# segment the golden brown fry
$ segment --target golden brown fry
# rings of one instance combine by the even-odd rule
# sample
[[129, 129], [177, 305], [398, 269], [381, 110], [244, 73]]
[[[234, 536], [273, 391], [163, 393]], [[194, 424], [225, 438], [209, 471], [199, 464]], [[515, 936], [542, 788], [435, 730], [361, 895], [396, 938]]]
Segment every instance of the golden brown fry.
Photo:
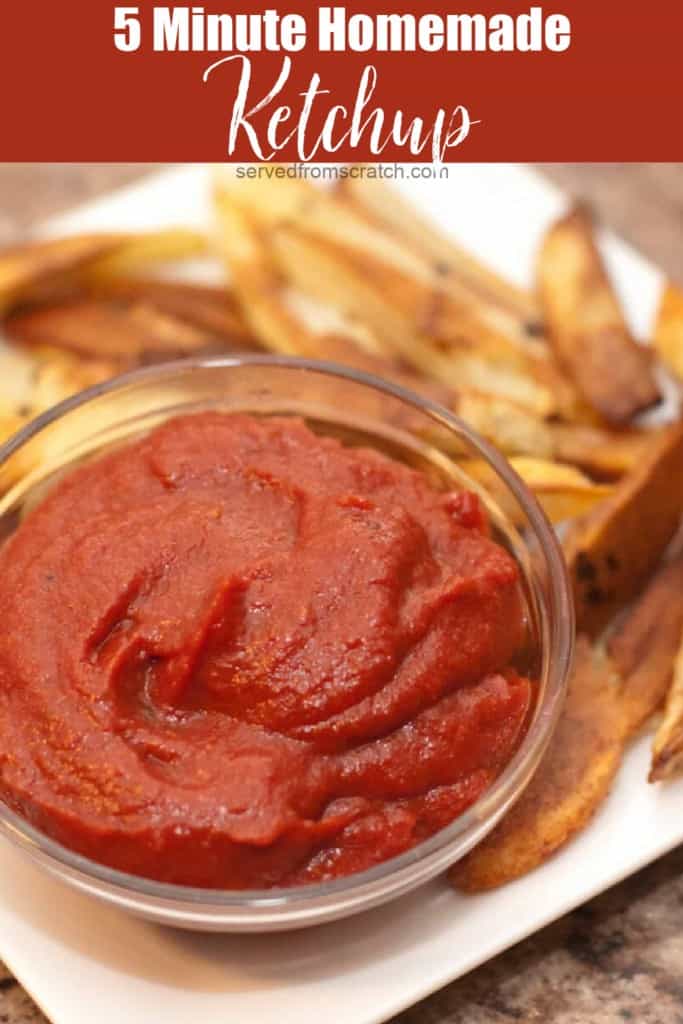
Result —
[[574, 418], [580, 410], [580, 401], [574, 388], [559, 368], [542, 335], [541, 313], [535, 296], [517, 287], [493, 272], [447, 236], [442, 235], [430, 220], [424, 218], [394, 190], [378, 179], [349, 177], [343, 180], [337, 191], [355, 212], [386, 232], [422, 259], [435, 275], [440, 291], [450, 296], [454, 304], [470, 311], [469, 324], [452, 323], [451, 336], [463, 333], [463, 328], [479, 340], [488, 334], [496, 338], [498, 345], [502, 345], [501, 337], [512, 341], [528, 361], [527, 365], [538, 383], [547, 387], [556, 400], [558, 413]]
[[645, 452], [638, 466], [618, 483], [612, 495], [585, 518], [575, 524], [565, 542], [565, 552], [573, 583], [578, 627], [595, 636], [616, 612], [637, 594], [677, 530], [683, 511], [683, 423], [679, 423], [661, 432]]
[[628, 329], [594, 241], [591, 221], [584, 208], [576, 208], [552, 226], [544, 241], [538, 264], [539, 293], [548, 334], [558, 358], [572, 378], [579, 392], [594, 409], [612, 423], [625, 424], [636, 414], [656, 404], [661, 398], [654, 375], [651, 354], [635, 342]]
[[513, 285], [476, 260], [469, 252], [437, 229], [431, 221], [423, 217], [393, 189], [380, 180], [366, 175], [343, 178], [337, 192], [347, 201], [431, 264], [440, 276], [454, 279], [460, 283], [483, 303], [495, 305], [515, 319], [514, 330], [527, 328], [534, 334], [540, 326], [540, 311], [533, 295]]
[[205, 254], [209, 248], [209, 240], [205, 233], [193, 229], [177, 227], [133, 234], [124, 239], [114, 248], [88, 263], [83, 269], [82, 280], [93, 283], [106, 281], [121, 275], [128, 275], [141, 270], [148, 270], [151, 265], [170, 263], [191, 259]]
[[544, 459], [553, 458], [555, 447], [551, 426], [531, 413], [523, 407], [502, 397], [473, 392], [464, 392], [459, 395], [456, 405], [451, 406], [469, 425], [494, 444], [507, 455], [534, 455]]
[[37, 241], [0, 251], [0, 315], [4, 314], [16, 303], [31, 297], [34, 290], [42, 288], [51, 281], [73, 272], [99, 257], [104, 257], [130, 236], [110, 234], [93, 234]]
[[566, 702], [547, 750], [532, 780], [511, 810], [489, 836], [451, 870], [450, 877], [456, 887], [468, 892], [490, 889], [506, 883], [537, 867], [585, 826], [606, 796], [621, 760], [625, 736], [620, 706], [618, 680], [609, 661], [594, 651], [588, 639], [580, 636], [577, 642], [576, 657]]
[[215, 204], [219, 227], [217, 247], [230, 275], [230, 283], [238, 300], [242, 314], [251, 332], [261, 345], [269, 351], [287, 355], [297, 355], [310, 346], [312, 334], [307, 329], [302, 320], [286, 303], [282, 280], [257, 227], [251, 218], [231, 201], [230, 196], [217, 189], [215, 196]]
[[515, 400], [543, 416], [570, 408], [573, 400], [545, 354], [527, 350], [503, 330], [497, 318], [484, 316], [484, 303], [453, 282], [447, 284], [428, 261], [330, 195], [302, 183], [280, 179], [245, 184], [230, 178], [219, 181], [216, 194], [217, 206], [240, 212], [260, 230], [282, 276], [294, 287], [339, 309], [347, 317], [368, 325], [384, 351], [412, 364], [416, 369], [451, 387], [485, 391]]
[[66, 398], [78, 392], [108, 379], [115, 375], [118, 370], [118, 363], [103, 359], [84, 359], [76, 355], [48, 346], [39, 346], [33, 352], [35, 363], [31, 391], [28, 402], [30, 415], [34, 416], [45, 411]]
[[385, 351], [410, 364], [418, 371], [456, 390], [477, 390], [513, 400], [544, 417], [554, 411], [557, 405], [549, 389], [535, 380], [521, 352], [504, 340], [471, 325], [464, 316], [460, 321], [463, 334], [458, 334], [452, 322], [446, 332], [442, 313], [435, 314], [429, 302], [438, 297], [428, 282], [421, 284], [411, 273], [376, 262], [370, 254], [346, 247], [334, 239], [318, 238], [292, 226], [274, 229], [270, 237], [280, 270], [290, 276], [293, 283], [315, 295], [317, 299], [337, 306], [348, 318], [366, 323]]
[[658, 314], [653, 341], [655, 349], [666, 366], [679, 378], [683, 380], [683, 291], [675, 285], [669, 283], [663, 291]]
[[35, 359], [28, 354], [11, 346], [0, 342], [0, 415], [4, 416], [24, 418], [30, 406], [30, 399], [35, 368]]
[[[551, 522], [560, 523], [588, 511], [612, 492], [610, 487], [592, 482], [576, 468], [528, 456], [510, 457], [510, 463], [535, 495]], [[517, 503], [501, 486], [496, 474], [488, 464], [478, 459], [461, 463], [461, 468], [487, 489], [495, 498], [504, 513], [519, 526], [526, 522]]]
[[617, 629], [608, 639], [608, 651], [623, 681], [622, 698], [627, 731], [634, 734], [659, 707], [665, 698], [672, 674], [674, 659], [680, 644], [683, 627], [683, 555], [662, 566], [655, 574]]
[[579, 470], [574, 467], [555, 462], [548, 462], [534, 457], [520, 456], [510, 460], [513, 467], [536, 496], [551, 522], [559, 523], [584, 514], [592, 509], [612, 492], [612, 487], [592, 481]]
[[547, 426], [552, 437], [553, 449], [558, 459], [575, 465], [599, 479], [614, 480], [633, 470], [641, 461], [647, 446], [655, 442], [659, 432], [630, 430], [620, 431], [611, 431], [601, 428], [576, 424], [554, 423]]
[[672, 680], [667, 699], [665, 713], [654, 739], [652, 763], [649, 778], [650, 782], [661, 781], [679, 772], [683, 766], [683, 633], [679, 637], [679, 645], [673, 667]]
[[248, 346], [253, 340], [247, 328], [235, 297], [227, 287], [162, 280], [148, 277], [137, 277], [121, 275], [102, 280], [88, 286], [87, 293], [90, 297], [116, 299], [128, 304], [142, 304], [194, 327], [217, 339], [224, 338], [232, 343]]
[[[37, 348], [28, 353], [17, 353], [5, 347], [0, 349], [0, 444], [31, 419], [76, 392], [111, 377], [117, 370], [116, 364], [99, 360], [85, 360], [78, 356], [54, 348]], [[17, 451], [0, 470], [0, 492], [4, 490], [35, 466], [35, 450], [46, 450], [42, 442], [34, 442], [31, 447], [34, 454], [29, 456]]]
[[232, 348], [244, 343], [244, 330], [239, 328], [236, 335], [204, 329], [162, 310], [144, 299], [90, 297], [72, 299], [49, 305], [36, 307], [10, 316], [5, 325], [5, 332], [11, 340], [26, 345], [46, 345], [76, 353], [88, 358], [102, 358], [119, 361], [122, 367], [167, 358], [173, 358], [198, 352]]
[[427, 380], [410, 370], [388, 359], [373, 355], [361, 349], [346, 336], [339, 334], [322, 334], [315, 337], [311, 351], [302, 351], [301, 355], [337, 363], [372, 374], [406, 389], [416, 392], [425, 397], [448, 408], [455, 408], [458, 400], [453, 392], [433, 381]]

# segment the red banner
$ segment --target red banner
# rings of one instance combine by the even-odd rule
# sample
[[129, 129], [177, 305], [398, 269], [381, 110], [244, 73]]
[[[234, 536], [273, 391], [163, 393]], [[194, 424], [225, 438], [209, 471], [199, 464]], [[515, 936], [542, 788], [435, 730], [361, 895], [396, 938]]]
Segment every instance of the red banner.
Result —
[[2, 85], [1, 160], [297, 161], [364, 160], [412, 161], [499, 160], [670, 160], [683, 158], [683, 134], [678, 130], [683, 89], [679, 55], [683, 36], [683, 3], [657, 0], [645, 5], [620, 0], [554, 0], [550, 6], [503, 2], [447, 6], [441, 3], [328, 5], [302, 3], [269, 9], [248, 0], [238, 6], [214, 0], [192, 5], [96, 0], [25, 0], [3, 4], [0, 25], [0, 80]]

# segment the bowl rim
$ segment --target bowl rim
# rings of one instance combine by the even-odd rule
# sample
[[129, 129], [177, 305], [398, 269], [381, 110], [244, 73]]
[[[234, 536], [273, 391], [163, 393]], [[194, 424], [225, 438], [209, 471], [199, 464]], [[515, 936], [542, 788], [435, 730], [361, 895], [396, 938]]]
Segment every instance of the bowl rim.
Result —
[[[470, 830], [473, 836], [467, 850], [505, 813], [527, 784], [539, 762], [559, 716], [572, 663], [575, 627], [573, 600], [561, 546], [538, 501], [502, 454], [455, 414], [434, 401], [377, 376], [328, 361], [278, 355], [241, 353], [228, 355], [184, 358], [135, 369], [90, 387], [58, 403], [25, 425], [0, 447], [0, 467], [25, 444], [56, 421], [99, 398], [138, 384], [158, 382], [189, 372], [259, 366], [314, 373], [345, 380], [388, 395], [423, 412], [442, 425], [466, 439], [491, 466], [525, 511], [546, 563], [552, 613], [547, 615], [552, 656], [543, 706], [539, 707], [518, 750], [482, 797], [446, 827], [410, 849], [361, 872], [329, 881], [286, 888], [235, 890], [194, 887], [161, 882], [114, 869], [75, 852], [44, 834], [0, 801], [0, 833], [56, 874], [62, 867], [73, 884], [88, 889], [88, 880], [97, 880], [112, 894], [148, 899], [158, 908], [182, 905], [218, 915], [267, 912], [287, 907], [293, 914], [321, 908], [334, 898], [350, 897], [354, 906], [378, 884], [395, 878], [398, 889], [404, 876], [423, 862], [443, 861], [444, 867], [449, 865], [448, 848]], [[425, 880], [437, 873], [424, 871]]]

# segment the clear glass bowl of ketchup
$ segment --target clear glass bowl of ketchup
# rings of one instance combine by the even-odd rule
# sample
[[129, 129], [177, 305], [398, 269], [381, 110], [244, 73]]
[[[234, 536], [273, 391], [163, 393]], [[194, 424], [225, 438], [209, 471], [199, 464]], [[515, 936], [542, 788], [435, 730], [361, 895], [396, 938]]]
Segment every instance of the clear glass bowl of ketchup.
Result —
[[[493, 536], [513, 557], [519, 566], [525, 618], [525, 638], [512, 667], [535, 681], [535, 699], [526, 730], [516, 752], [482, 796], [450, 824], [406, 851], [366, 870], [324, 882], [258, 890], [209, 889], [164, 883], [115, 870], [62, 846], [0, 801], [0, 834], [22, 853], [65, 883], [117, 907], [162, 924], [197, 930], [233, 932], [262, 932], [298, 928], [342, 918], [397, 898], [445, 871], [474, 847], [499, 821], [527, 785], [541, 759], [561, 709], [573, 651], [574, 624], [572, 602], [561, 551], [554, 532], [532, 494], [499, 453], [448, 410], [386, 382], [333, 364], [266, 356], [242, 355], [181, 361], [138, 370], [75, 396], [33, 421], [0, 449], [0, 544], [15, 531], [23, 516], [73, 467], [140, 436], [173, 417], [210, 410], [302, 418], [315, 433], [335, 437], [347, 445], [374, 449], [424, 472], [438, 489], [475, 491], [486, 508]], [[486, 465], [486, 489], [467, 474], [473, 460]]]

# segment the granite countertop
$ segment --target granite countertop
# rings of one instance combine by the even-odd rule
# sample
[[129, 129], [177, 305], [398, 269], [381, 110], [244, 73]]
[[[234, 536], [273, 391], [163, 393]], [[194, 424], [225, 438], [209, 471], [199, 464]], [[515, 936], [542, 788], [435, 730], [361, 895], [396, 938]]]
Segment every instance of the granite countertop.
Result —
[[[631, 878], [394, 1019], [393, 1024], [606, 1024], [683, 1024], [683, 846]], [[683, 164], [581, 165], [554, 164], [541, 167], [555, 182], [591, 201], [603, 219], [683, 283]], [[0, 244], [18, 238], [34, 221], [129, 181], [155, 167], [151, 165], [42, 165], [0, 165]], [[11, 975], [0, 963], [0, 1024], [45, 1024], [46, 1019]]]

